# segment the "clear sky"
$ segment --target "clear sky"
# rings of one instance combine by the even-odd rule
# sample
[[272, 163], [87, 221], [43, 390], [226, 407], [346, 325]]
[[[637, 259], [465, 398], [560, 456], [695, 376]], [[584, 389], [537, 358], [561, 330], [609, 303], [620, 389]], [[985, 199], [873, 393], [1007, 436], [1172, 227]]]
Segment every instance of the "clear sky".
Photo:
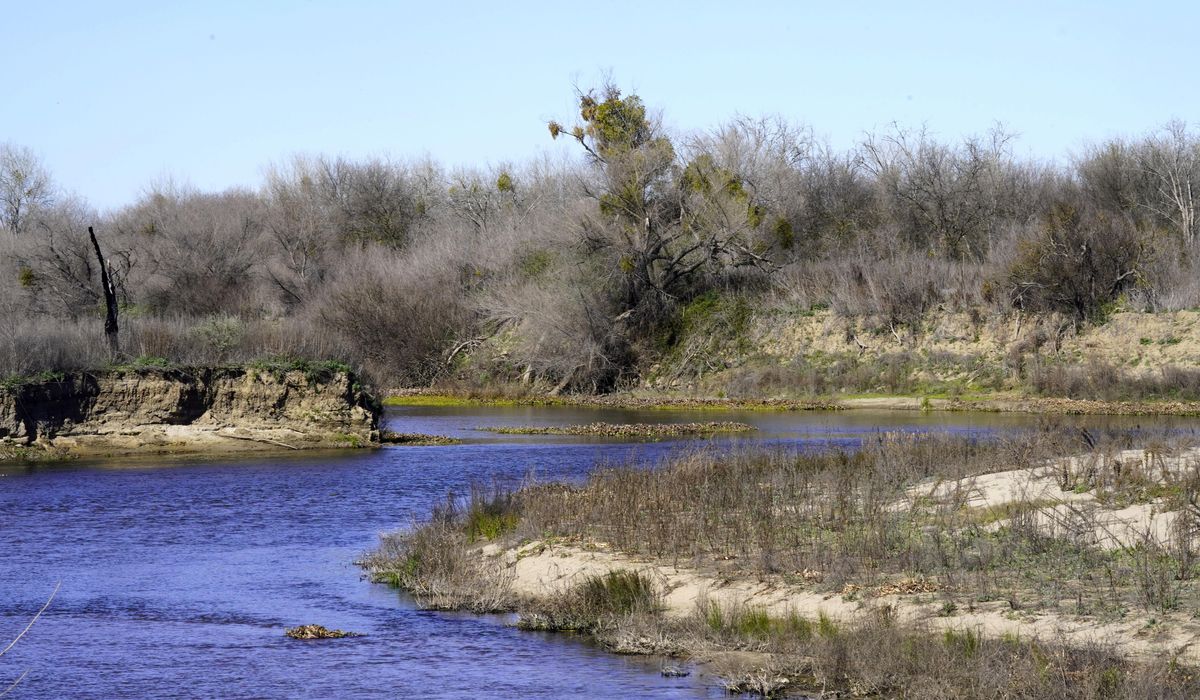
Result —
[[544, 122], [572, 119], [573, 85], [592, 86], [606, 73], [662, 112], [668, 125], [679, 131], [710, 128], [736, 115], [777, 115], [808, 124], [840, 148], [893, 121], [912, 126], [925, 124], [945, 139], [985, 130], [998, 120], [1020, 134], [1020, 152], [1053, 159], [1105, 136], [1142, 133], [1172, 118], [1200, 121], [1200, 9], [1188, 2], [658, 2], [352, 2], [69, 2], [0, 0], [0, 139], [34, 148], [62, 185], [103, 208], [130, 203], [152, 181], [169, 175], [208, 190], [260, 183], [264, 166], [296, 152], [434, 158], [450, 166], [517, 161], [568, 147], [550, 142]]

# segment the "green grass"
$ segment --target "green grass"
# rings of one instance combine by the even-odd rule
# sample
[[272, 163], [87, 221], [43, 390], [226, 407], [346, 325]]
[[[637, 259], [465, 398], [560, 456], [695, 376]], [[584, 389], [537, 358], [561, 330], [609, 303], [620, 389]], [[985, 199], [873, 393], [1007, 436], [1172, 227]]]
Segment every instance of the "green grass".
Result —
[[629, 614], [635, 612], [649, 612], [658, 608], [658, 595], [653, 581], [645, 574], [633, 570], [618, 569], [602, 575], [590, 576], [580, 584], [579, 593], [582, 603], [594, 614]]
[[340, 433], [332, 436], [332, 442], [346, 445], [352, 448], [359, 448], [364, 444], [363, 441], [359, 435], [350, 433]]
[[29, 384], [33, 384], [51, 382], [64, 382], [67, 376], [65, 372], [48, 370], [32, 375], [11, 375], [0, 380], [0, 388], [9, 389], [14, 389]]
[[495, 540], [514, 530], [519, 522], [519, 516], [513, 512], [489, 512], [483, 509], [473, 509], [468, 513], [466, 527], [467, 533], [472, 541], [483, 539], [490, 541]]
[[700, 611], [706, 625], [712, 632], [760, 641], [770, 639], [789, 639], [807, 642], [814, 634], [813, 622], [793, 612], [781, 617], [772, 616], [765, 608], [752, 606], [724, 606], [711, 602]]
[[349, 374], [353, 371], [346, 363], [332, 360], [314, 360], [289, 356], [278, 356], [258, 359], [247, 364], [247, 368], [270, 374], [280, 381], [289, 372], [302, 372], [309, 384], [314, 384], [328, 381], [338, 374]]
[[490, 541], [497, 539], [513, 531], [520, 522], [519, 506], [511, 492], [494, 486], [490, 492], [479, 485], [472, 485], [469, 504], [466, 509], [463, 529], [471, 542], [483, 539]]
[[818, 617], [818, 622], [816, 632], [821, 638], [828, 639], [832, 639], [838, 636], [840, 630], [837, 624], [824, 611], [820, 611]]
[[959, 631], [948, 629], [943, 633], [943, 642], [947, 648], [967, 658], [972, 658], [978, 654], [981, 643], [981, 636], [979, 632], [968, 629]]

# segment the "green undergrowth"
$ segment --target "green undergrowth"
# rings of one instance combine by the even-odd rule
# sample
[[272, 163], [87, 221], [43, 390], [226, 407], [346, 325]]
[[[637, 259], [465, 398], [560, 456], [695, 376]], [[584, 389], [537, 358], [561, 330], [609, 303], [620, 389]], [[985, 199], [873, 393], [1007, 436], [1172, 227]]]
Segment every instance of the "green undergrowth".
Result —
[[[200, 369], [229, 370], [247, 369], [270, 375], [280, 381], [289, 373], [301, 371], [310, 385], [327, 382], [340, 374], [353, 374], [351, 367], [344, 362], [329, 360], [317, 360], [280, 356], [258, 359], [243, 365], [220, 365], [201, 368], [173, 363], [166, 358], [154, 356], [140, 356], [90, 369], [81, 369], [76, 373], [113, 374], [138, 374], [171, 371], [192, 372]], [[45, 371], [31, 375], [12, 375], [0, 379], [0, 388], [13, 389], [24, 385], [65, 381], [72, 373], [64, 371]]]
[[340, 374], [348, 374], [352, 372], [350, 366], [343, 362], [331, 360], [315, 360], [285, 356], [275, 356], [256, 360], [247, 364], [247, 368], [270, 374], [278, 380], [282, 380], [286, 374], [293, 372], [302, 372], [309, 384], [314, 384], [327, 382]]
[[0, 440], [0, 462], [31, 463], [52, 463], [70, 461], [77, 458], [63, 449], [47, 448], [36, 445], [26, 445], [8, 439]]

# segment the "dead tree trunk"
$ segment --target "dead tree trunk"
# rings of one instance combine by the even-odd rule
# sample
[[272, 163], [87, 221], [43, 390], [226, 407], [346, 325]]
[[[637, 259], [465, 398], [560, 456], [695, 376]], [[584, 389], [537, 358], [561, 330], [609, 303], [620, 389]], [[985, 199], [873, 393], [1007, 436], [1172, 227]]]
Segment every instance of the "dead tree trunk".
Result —
[[114, 283], [108, 272], [107, 266], [94, 232], [93, 227], [89, 226], [88, 231], [99, 265], [106, 308], [104, 331], [112, 359], [116, 358], [119, 352], [118, 325], [118, 309]]

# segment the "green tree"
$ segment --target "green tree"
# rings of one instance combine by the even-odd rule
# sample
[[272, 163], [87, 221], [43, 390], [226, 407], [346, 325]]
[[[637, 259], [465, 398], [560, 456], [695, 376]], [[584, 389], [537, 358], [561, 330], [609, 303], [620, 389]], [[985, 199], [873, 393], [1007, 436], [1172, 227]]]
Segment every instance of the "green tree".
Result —
[[590, 251], [609, 255], [609, 273], [619, 280], [616, 297], [621, 315], [630, 317], [634, 326], [644, 326], [661, 318], [680, 300], [701, 291], [696, 282], [705, 273], [718, 274], [733, 266], [769, 264], [752, 245], [748, 233], [761, 225], [763, 214], [738, 176], [718, 168], [709, 157], [700, 156], [686, 167], [680, 167], [674, 146], [637, 95], [624, 96], [610, 83], [597, 92], [582, 93], [579, 98], [579, 121], [570, 128], [552, 120], [549, 124], [551, 137], [567, 136], [579, 143], [596, 169], [597, 179], [589, 192], [598, 202], [597, 211], [583, 222], [584, 241]]
[[598, 97], [592, 91], [579, 96], [579, 122], [569, 129], [553, 121], [548, 124], [552, 138], [567, 134], [579, 143], [596, 169], [597, 180], [588, 187], [588, 194], [598, 201], [597, 211], [583, 221], [583, 237], [587, 250], [609, 257], [608, 274], [619, 280], [617, 287], [621, 311], [650, 311], [659, 304], [647, 304], [671, 292], [666, 268], [671, 262], [671, 246], [682, 233], [679, 224], [679, 200], [672, 188], [675, 150], [656, 122], [649, 117], [641, 99], [637, 95], [623, 96], [616, 86], [606, 85]]

